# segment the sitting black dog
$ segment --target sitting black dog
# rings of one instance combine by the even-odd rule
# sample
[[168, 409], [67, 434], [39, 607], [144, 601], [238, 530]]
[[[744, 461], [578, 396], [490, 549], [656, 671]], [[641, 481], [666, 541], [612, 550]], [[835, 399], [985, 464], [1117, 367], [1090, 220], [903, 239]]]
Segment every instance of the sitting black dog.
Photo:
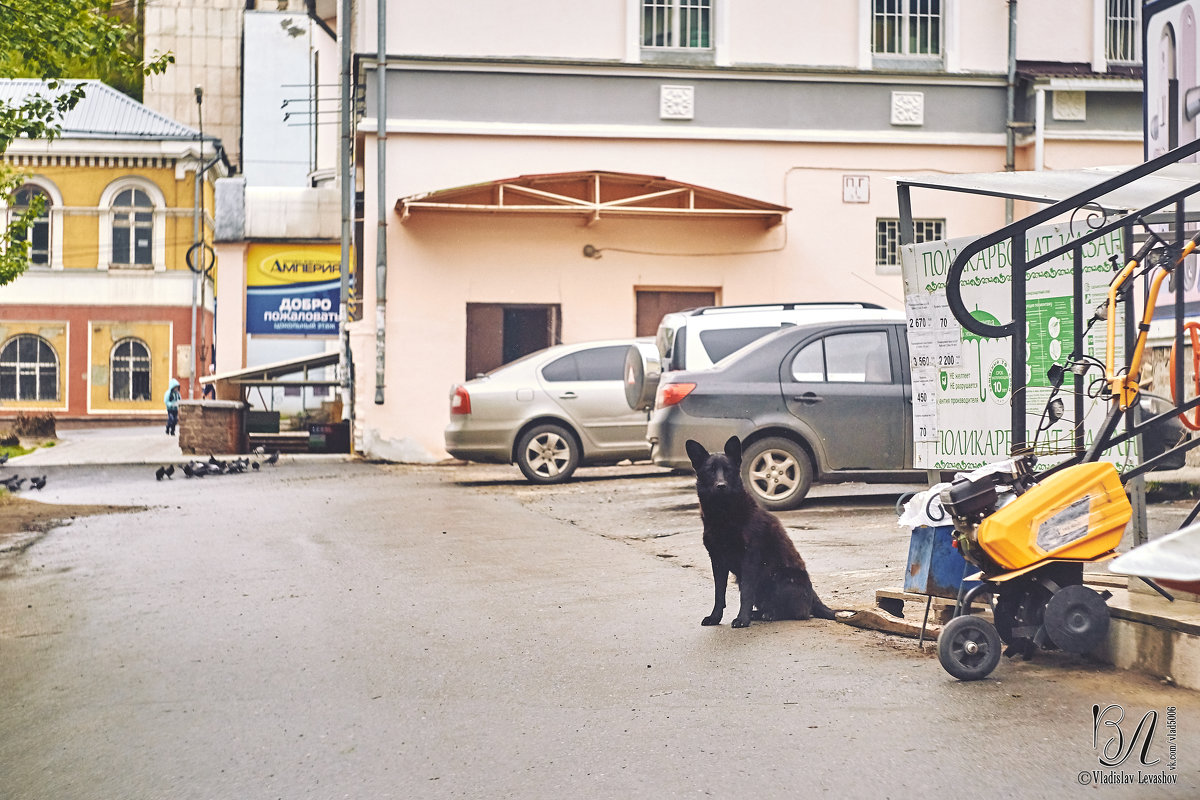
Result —
[[687, 440], [686, 449], [697, 474], [697, 488], [703, 524], [703, 542], [711, 558], [715, 589], [715, 603], [711, 614], [702, 620], [702, 625], [719, 625], [722, 619], [729, 573], [733, 573], [739, 584], [741, 601], [738, 615], [732, 622], [732, 628], [748, 627], [754, 609], [762, 620], [823, 618], [834, 619], [834, 614], [816, 595], [803, 560], [777, 518], [757, 504], [744, 486], [740, 474], [742, 449], [738, 437], [731, 437], [725, 444], [724, 452], [711, 454], [697, 441]]

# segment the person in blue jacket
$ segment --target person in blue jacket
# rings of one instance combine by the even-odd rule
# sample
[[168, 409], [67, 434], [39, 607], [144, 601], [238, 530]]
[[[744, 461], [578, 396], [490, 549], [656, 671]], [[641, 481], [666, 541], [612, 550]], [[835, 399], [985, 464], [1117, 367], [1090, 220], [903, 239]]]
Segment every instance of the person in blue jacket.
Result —
[[180, 382], [174, 378], [169, 381], [169, 387], [164, 397], [167, 412], [166, 433], [169, 435], [175, 435], [178, 421], [178, 406], [181, 398], [180, 389]]

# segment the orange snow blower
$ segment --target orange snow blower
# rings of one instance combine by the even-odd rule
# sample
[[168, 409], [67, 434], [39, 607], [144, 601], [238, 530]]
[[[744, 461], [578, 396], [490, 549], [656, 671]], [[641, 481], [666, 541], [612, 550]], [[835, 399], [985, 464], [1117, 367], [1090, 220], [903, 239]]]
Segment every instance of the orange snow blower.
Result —
[[[955, 524], [954, 541], [964, 558], [981, 570], [965, 580], [981, 581], [961, 597], [953, 617], [943, 628], [938, 640], [939, 661], [947, 672], [962, 680], [979, 680], [992, 672], [1002, 655], [1031, 657], [1037, 649], [1057, 649], [1080, 654], [1091, 651], [1106, 638], [1109, 625], [1108, 596], [1083, 585], [1083, 566], [1113, 558], [1133, 510], [1114, 465], [1099, 461], [1125, 411], [1138, 401], [1140, 372], [1151, 318], [1161, 283], [1199, 244], [1200, 233], [1188, 242], [1175, 262], [1161, 259], [1141, 270], [1153, 252], [1165, 244], [1151, 232], [1147, 243], [1111, 281], [1106, 303], [1099, 307], [1091, 323], [1107, 319], [1107, 346], [1101, 395], [1111, 406], [1101, 431], [1085, 454], [1039, 474], [1034, 472], [1036, 458], [1031, 452], [957, 478], [939, 497]], [[1128, 370], [1119, 370], [1115, 364], [1116, 307], [1121, 289], [1137, 275], [1154, 273]], [[1067, 371], [1081, 373], [1099, 360], [1072, 354], [1067, 366], [1053, 366], [1048, 377], [1054, 387], [1038, 428], [1039, 434], [1063, 417], [1063, 402], [1055, 396]], [[969, 613], [972, 601], [984, 593], [991, 596], [994, 623]]]

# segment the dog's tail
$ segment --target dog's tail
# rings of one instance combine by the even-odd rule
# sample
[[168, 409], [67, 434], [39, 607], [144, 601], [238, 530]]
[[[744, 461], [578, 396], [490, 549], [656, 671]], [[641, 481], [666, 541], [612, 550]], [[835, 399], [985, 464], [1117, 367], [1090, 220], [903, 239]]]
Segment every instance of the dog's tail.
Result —
[[836, 618], [834, 611], [827, 607], [814, 592], [812, 611], [812, 617], [817, 618], [831, 620], [835, 620]]

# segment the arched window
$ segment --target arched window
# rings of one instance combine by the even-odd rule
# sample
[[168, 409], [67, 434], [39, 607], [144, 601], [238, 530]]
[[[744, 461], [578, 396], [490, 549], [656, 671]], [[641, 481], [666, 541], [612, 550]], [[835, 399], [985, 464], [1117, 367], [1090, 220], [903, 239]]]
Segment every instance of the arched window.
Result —
[[115, 266], [153, 267], [154, 206], [148, 194], [139, 188], [127, 188], [117, 193], [112, 206], [112, 261]]
[[42, 213], [34, 219], [26, 231], [17, 233], [14, 238], [24, 239], [27, 234], [30, 247], [29, 256], [31, 264], [37, 266], [50, 266], [50, 214], [51, 198], [44, 190], [34, 184], [26, 184], [15, 192], [13, 198], [13, 211], [17, 214], [25, 213], [35, 198], [40, 197], [45, 199]]
[[51, 345], [39, 336], [32, 334], [19, 334], [5, 342], [0, 351], [0, 400], [58, 400], [58, 359]]
[[110, 361], [111, 372], [110, 379], [110, 400], [150, 400], [150, 353], [145, 343], [135, 338], [127, 338], [119, 341], [113, 349]]

